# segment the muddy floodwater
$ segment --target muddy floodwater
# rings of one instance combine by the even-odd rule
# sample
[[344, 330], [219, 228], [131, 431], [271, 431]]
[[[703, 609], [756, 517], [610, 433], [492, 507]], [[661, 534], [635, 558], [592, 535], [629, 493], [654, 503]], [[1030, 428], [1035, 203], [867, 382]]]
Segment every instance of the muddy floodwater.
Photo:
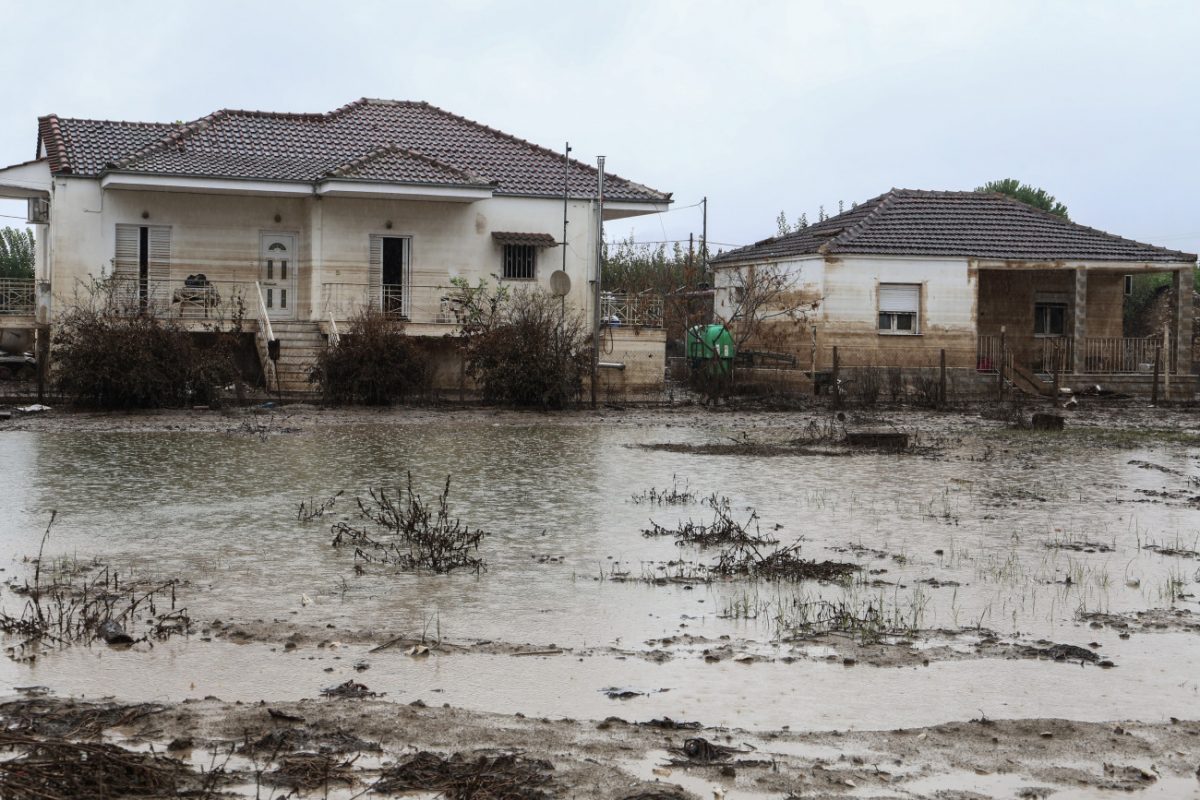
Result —
[[[968, 722], [1046, 719], [1167, 725], [1200, 718], [1200, 435], [1190, 413], [1123, 409], [1079, 411], [1061, 434], [1020, 431], [973, 413], [934, 415], [903, 411], [850, 415], [849, 424], [908, 431], [911, 445], [902, 453], [831, 448], [766, 453], [753, 447], [838, 433], [829, 414], [617, 410], [560, 416], [472, 411], [345, 413], [308, 409], [262, 415], [173, 414], [130, 417], [49, 415], [0, 430], [0, 471], [5, 481], [0, 524], [1, 577], [24, 580], [53, 510], [57, 511], [44, 556], [105, 564], [133, 575], [182, 579], [177, 600], [193, 618], [189, 635], [117, 649], [100, 644], [47, 648], [32, 660], [0, 659], [0, 693], [16, 696], [18, 687], [45, 686], [56, 696], [170, 703], [213, 697], [225, 702], [313, 702], [323, 689], [353, 678], [381, 695], [373, 703], [445, 705], [472, 713], [590, 721], [674, 718], [766, 737], [773, 732], [882, 732]], [[331, 525], [356, 519], [355, 496], [402, 485], [408, 472], [422, 496], [436, 497], [448, 475], [453, 515], [487, 532], [478, 551], [487, 569], [437, 575], [360, 562], [350, 548], [331, 547]], [[712, 497], [727, 498], [731, 515], [786, 545], [800, 540], [803, 558], [851, 563], [859, 568], [848, 582], [705, 577], [713, 552], [642, 531], [713, 519]], [[972, 789], [986, 796], [1015, 796], [1037, 780], [950, 770], [914, 773], [900, 797]], [[663, 776], [649, 749], [620, 764], [633, 780], [668, 782], [697, 794], [721, 787], [710, 774]], [[1195, 777], [1162, 769], [1140, 789], [1168, 797], [1200, 787]], [[816, 623], [812, 615], [830, 607], [876, 620], [869, 632]], [[725, 782], [726, 796], [788, 796], [787, 783]], [[319, 519], [299, 520], [297, 507], [343, 493]], [[22, 597], [0, 589], [4, 612], [18, 614]], [[1062, 780], [1058, 792], [1106, 785]], [[675, 492], [675, 502], [657, 502], [650, 490]], [[664, 444], [720, 446], [698, 452]]]

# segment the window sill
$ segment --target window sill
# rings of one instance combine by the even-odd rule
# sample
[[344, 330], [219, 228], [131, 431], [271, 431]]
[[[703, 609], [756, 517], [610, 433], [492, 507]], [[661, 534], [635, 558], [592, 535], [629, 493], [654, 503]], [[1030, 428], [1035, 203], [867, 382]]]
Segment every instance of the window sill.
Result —
[[879, 336], [900, 337], [919, 337], [923, 335], [921, 332], [886, 331], [885, 331], [877, 331]]
[[505, 281], [528, 282], [536, 282], [537, 280], [536, 276], [534, 277], [502, 277], [501, 280]]

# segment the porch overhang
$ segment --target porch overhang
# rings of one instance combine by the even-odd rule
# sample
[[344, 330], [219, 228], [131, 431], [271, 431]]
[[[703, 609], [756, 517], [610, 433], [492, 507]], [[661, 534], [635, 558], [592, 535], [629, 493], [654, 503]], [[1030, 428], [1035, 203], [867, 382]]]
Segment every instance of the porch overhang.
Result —
[[0, 198], [11, 199], [49, 199], [52, 179], [47, 160], [43, 158], [6, 167], [0, 170]]
[[100, 179], [101, 188], [107, 190], [127, 190], [177, 192], [197, 194], [220, 194], [266, 196], [313, 196], [312, 184], [302, 182], [274, 181], [205, 177], [155, 175], [121, 172], [107, 172]]
[[605, 201], [603, 207], [603, 219], [606, 221], [656, 213], [662, 213], [669, 210], [670, 201], [654, 202]]
[[327, 179], [316, 184], [315, 193], [323, 197], [348, 197], [470, 203], [491, 198], [495, 192], [492, 186], [481, 186], [416, 184], [338, 179]]
[[1197, 267], [1194, 262], [1167, 260], [1161, 261], [1105, 261], [1065, 260], [1043, 261], [1016, 259], [972, 259], [971, 266], [980, 270], [1019, 271], [1072, 271], [1076, 270], [1103, 271], [1128, 274], [1146, 272], [1166, 272]]

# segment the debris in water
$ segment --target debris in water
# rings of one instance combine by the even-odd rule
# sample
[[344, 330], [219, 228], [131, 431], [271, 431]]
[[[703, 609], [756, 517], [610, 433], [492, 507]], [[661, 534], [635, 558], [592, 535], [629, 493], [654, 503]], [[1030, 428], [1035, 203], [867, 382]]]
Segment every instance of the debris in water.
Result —
[[385, 693], [377, 693], [370, 690], [366, 686], [351, 679], [334, 687], [329, 687], [321, 690], [322, 694], [328, 697], [343, 699], [360, 699], [381, 696]]

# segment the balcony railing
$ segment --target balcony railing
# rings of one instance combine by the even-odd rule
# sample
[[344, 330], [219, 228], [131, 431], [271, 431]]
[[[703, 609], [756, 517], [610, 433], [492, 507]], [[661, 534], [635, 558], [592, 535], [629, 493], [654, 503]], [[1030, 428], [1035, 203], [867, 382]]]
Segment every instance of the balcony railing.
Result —
[[324, 283], [322, 287], [322, 319], [331, 316], [337, 320], [348, 320], [367, 308], [379, 309], [389, 316], [412, 323], [459, 324], [464, 318], [458, 289], [450, 286], [424, 286], [393, 284], [370, 286], [364, 283]]
[[[1038, 373], [1053, 374], [1056, 362], [1059, 374], [1147, 374], [1153, 371], [1156, 349], [1162, 344], [1162, 337], [1156, 335], [1147, 337], [1085, 337], [1077, 346], [1074, 337], [1007, 338], [1001, 351], [1001, 337], [997, 335], [978, 336], [977, 355], [977, 368], [984, 372], [995, 372], [1003, 357], [1006, 367], [1011, 367], [1015, 358], [1024, 366]], [[1168, 354], [1164, 351], [1160, 356], [1160, 369], [1176, 371], [1174, 353]]]
[[653, 328], [663, 328], [663, 300], [661, 295], [647, 292], [627, 294], [623, 293], [601, 292], [601, 319], [603, 323], [612, 326], [627, 326]]
[[232, 321], [238, 318], [249, 320], [259, 319], [259, 309], [254, 281], [213, 281], [191, 277], [181, 279], [141, 281], [135, 278], [113, 279], [106, 301], [119, 312], [133, 314], [145, 311], [164, 317], [187, 320], [191, 319], [219, 321]]
[[36, 303], [35, 296], [35, 282], [33, 278], [0, 278], [0, 315], [34, 315]]

